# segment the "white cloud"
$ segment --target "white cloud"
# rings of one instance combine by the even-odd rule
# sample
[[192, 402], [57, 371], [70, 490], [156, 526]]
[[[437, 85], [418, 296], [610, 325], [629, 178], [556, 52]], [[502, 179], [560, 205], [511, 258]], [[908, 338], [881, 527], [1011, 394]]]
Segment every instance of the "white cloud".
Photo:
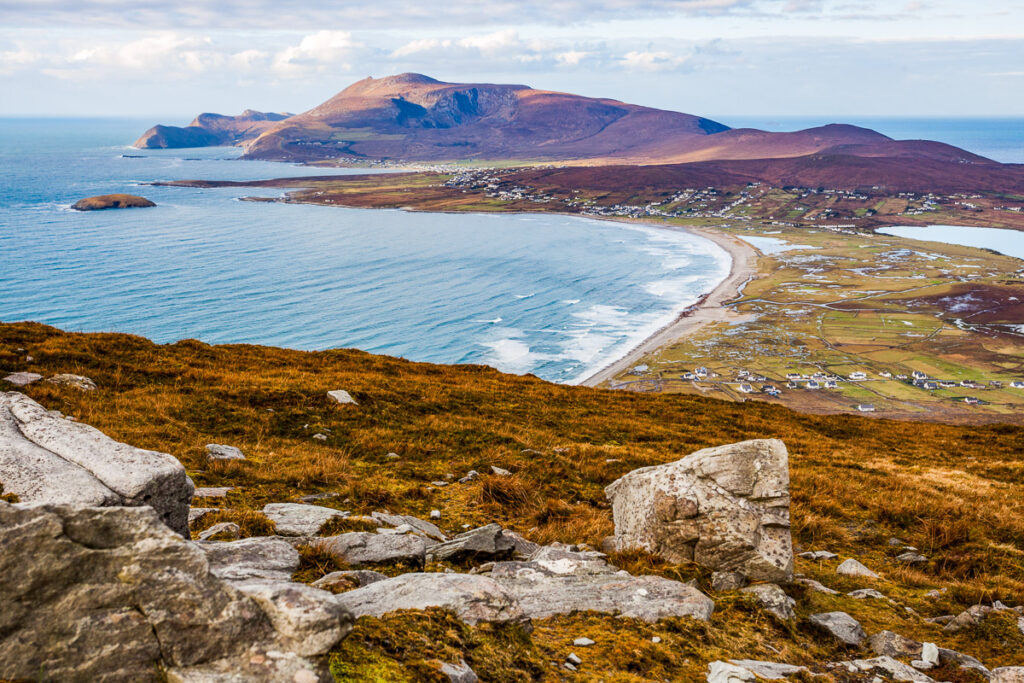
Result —
[[277, 54], [274, 58], [272, 68], [279, 76], [290, 77], [305, 75], [311, 70], [322, 71], [326, 68], [350, 70], [352, 65], [346, 61], [360, 44], [353, 41], [351, 33], [347, 31], [322, 30], [304, 37], [297, 46], [288, 47]]
[[445, 49], [450, 48], [453, 44], [451, 40], [424, 39], [419, 39], [407, 43], [390, 53], [392, 58], [401, 58], [423, 53], [434, 52]]
[[688, 62], [688, 56], [679, 56], [667, 51], [630, 51], [621, 58], [622, 66], [628, 70], [641, 71], [664, 71], [678, 68]]

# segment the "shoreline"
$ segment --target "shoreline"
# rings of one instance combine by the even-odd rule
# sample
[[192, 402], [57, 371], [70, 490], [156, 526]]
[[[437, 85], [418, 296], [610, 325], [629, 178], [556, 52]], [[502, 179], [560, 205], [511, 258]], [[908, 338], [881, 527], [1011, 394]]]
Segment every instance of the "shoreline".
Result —
[[710, 240], [726, 251], [731, 257], [730, 272], [714, 289], [704, 295], [680, 314], [670, 323], [655, 332], [622, 356], [577, 384], [579, 386], [598, 387], [631, 367], [644, 356], [656, 351], [695, 332], [709, 323], [726, 321], [735, 322], [744, 317], [723, 306], [729, 301], [738, 297], [743, 286], [758, 275], [757, 265], [758, 253], [755, 247], [739, 238], [711, 228], [688, 226], [668, 226], [642, 221], [644, 225], [666, 229], [680, 230]]

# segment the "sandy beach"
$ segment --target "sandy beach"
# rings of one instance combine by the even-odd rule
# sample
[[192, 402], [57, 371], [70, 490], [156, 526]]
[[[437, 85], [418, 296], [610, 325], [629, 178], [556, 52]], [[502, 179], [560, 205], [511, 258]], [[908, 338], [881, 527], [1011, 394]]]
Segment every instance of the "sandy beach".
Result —
[[638, 363], [641, 358], [680, 339], [713, 322], [739, 320], [743, 317], [722, 305], [738, 295], [742, 286], [757, 274], [757, 261], [758, 253], [754, 247], [739, 238], [713, 229], [687, 227], [682, 229], [715, 242], [730, 254], [732, 261], [730, 273], [715, 289], [685, 311], [671, 323], [660, 329], [634, 348], [627, 354], [581, 382], [582, 386], [599, 386]]

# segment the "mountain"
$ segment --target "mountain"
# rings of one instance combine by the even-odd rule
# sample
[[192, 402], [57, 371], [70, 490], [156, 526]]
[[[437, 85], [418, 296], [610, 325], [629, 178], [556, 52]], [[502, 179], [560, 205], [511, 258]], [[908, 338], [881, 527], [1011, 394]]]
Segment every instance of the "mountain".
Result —
[[292, 116], [285, 113], [269, 113], [247, 110], [236, 116], [228, 116], [212, 113], [203, 113], [198, 116], [186, 127], [156, 125], [145, 132], [133, 145], [138, 148], [174, 148], [236, 145], [252, 139], [277, 123]]

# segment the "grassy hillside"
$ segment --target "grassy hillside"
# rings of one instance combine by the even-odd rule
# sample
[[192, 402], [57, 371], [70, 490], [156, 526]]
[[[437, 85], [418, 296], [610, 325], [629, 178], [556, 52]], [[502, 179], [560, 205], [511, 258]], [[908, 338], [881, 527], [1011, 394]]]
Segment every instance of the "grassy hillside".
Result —
[[[800, 615], [840, 608], [861, 620], [870, 634], [884, 627], [976, 656], [989, 666], [1024, 663], [1024, 636], [1008, 618], [990, 617], [981, 627], [950, 635], [923, 620], [997, 598], [1014, 606], [1024, 599], [1024, 427], [1003, 425], [968, 427], [801, 414], [762, 402], [741, 404], [683, 395], [649, 395], [554, 385], [532, 377], [513, 377], [485, 367], [418, 364], [349, 350], [310, 353], [252, 346], [210, 346], [192, 340], [162, 346], [134, 336], [70, 334], [30, 323], [0, 325], [0, 370], [83, 374], [100, 387], [91, 393], [38, 381], [23, 390], [35, 399], [134, 445], [170, 452], [185, 463], [198, 486], [232, 486], [219, 519], [236, 519], [253, 532], [268, 527], [257, 511], [265, 504], [323, 491], [338, 492], [336, 506], [359, 513], [383, 509], [420, 515], [439, 508], [445, 531], [496, 520], [534, 540], [597, 544], [614, 530], [602, 488], [633, 468], [676, 460], [697, 449], [757, 437], [781, 437], [791, 452], [794, 541], [805, 549], [825, 549], [858, 558], [884, 575], [873, 584], [896, 603], [807, 593], [799, 598]], [[709, 660], [730, 656], [808, 663], [848, 656], [820, 638], [802, 621], [796, 626], [777, 624], [738, 594], [713, 594], [718, 607], [710, 625], [671, 619], [655, 626], [588, 613], [538, 622], [532, 634], [505, 628], [467, 628], [441, 612], [362, 620], [338, 656], [336, 671], [341, 680], [432, 680], [434, 662], [462, 654], [486, 680], [557, 680], [568, 672], [556, 669], [576, 636], [589, 635], [599, 643], [584, 653], [582, 680], [692, 680]], [[612, 558], [623, 568], [708, 581], [696, 566], [672, 566], [636, 553]], [[798, 560], [796, 570], [843, 591], [867, 586], [835, 575], [834, 564]], [[900, 537], [932, 559], [925, 569], [904, 569], [891, 560], [890, 536]], [[207, 464], [203, 451], [208, 442], [241, 447], [250, 461]], [[510, 469], [513, 477], [482, 476], [472, 483], [435, 487], [429, 483], [475, 470], [488, 473], [491, 464]], [[325, 396], [332, 388], [349, 390], [359, 406], [338, 406]], [[310, 555], [303, 575], [310, 579], [332, 568]], [[939, 600], [923, 595], [933, 588], [949, 588]], [[938, 680], [973, 680], [958, 671]]]

